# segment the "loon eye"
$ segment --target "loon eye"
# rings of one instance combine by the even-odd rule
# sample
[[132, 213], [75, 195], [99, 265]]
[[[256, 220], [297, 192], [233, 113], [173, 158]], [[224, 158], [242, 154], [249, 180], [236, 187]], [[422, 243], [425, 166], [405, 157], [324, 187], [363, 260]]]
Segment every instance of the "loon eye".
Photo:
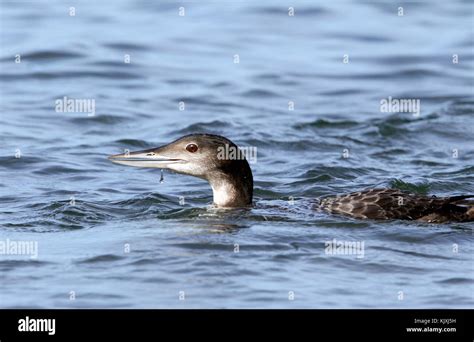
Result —
[[198, 146], [196, 144], [192, 143], [186, 146], [186, 150], [189, 152], [194, 153], [198, 150]]

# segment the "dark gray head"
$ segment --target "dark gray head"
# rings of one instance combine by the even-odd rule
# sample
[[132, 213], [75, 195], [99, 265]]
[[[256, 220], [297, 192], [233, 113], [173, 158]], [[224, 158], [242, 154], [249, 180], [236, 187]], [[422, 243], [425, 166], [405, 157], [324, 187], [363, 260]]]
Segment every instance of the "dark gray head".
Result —
[[214, 194], [214, 203], [220, 207], [238, 207], [247, 206], [252, 203], [253, 179], [251, 170], [247, 161], [238, 148], [233, 142], [222, 136], [207, 134], [191, 134], [180, 138], [166, 145], [160, 147], [110, 156], [109, 160], [119, 164], [140, 167], [147, 167], [171, 170], [178, 173], [190, 175], [205, 179], [210, 183]]

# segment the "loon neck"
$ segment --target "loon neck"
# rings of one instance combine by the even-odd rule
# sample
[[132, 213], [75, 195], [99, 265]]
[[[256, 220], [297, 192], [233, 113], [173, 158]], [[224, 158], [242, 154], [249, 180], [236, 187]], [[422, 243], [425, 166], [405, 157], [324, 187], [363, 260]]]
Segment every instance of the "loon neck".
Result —
[[207, 179], [213, 190], [213, 198], [214, 204], [218, 207], [244, 207], [252, 204], [253, 188], [253, 177], [249, 166], [246, 160], [241, 160], [240, 163], [233, 163], [230, 168], [217, 170], [208, 176]]

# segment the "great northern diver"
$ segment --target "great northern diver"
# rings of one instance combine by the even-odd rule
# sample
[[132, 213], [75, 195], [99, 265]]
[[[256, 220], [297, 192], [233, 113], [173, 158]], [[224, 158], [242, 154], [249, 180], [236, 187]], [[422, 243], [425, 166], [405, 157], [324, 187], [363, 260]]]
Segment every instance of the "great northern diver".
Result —
[[[227, 208], [252, 206], [253, 178], [249, 164], [245, 158], [222, 158], [221, 150], [238, 149], [237, 145], [225, 137], [209, 134], [189, 134], [161, 147], [109, 156], [109, 160], [115, 163], [132, 166], [168, 169], [178, 173], [190, 175], [207, 180], [212, 187], [214, 204], [218, 207]], [[395, 189], [368, 189], [360, 192], [356, 192], [338, 196], [322, 198], [314, 204], [314, 209], [321, 210], [336, 214], [341, 214], [361, 219], [393, 219], [416, 220], [431, 222], [464, 221], [474, 221], [474, 203], [468, 200], [474, 195], [447, 197], [429, 197]]]

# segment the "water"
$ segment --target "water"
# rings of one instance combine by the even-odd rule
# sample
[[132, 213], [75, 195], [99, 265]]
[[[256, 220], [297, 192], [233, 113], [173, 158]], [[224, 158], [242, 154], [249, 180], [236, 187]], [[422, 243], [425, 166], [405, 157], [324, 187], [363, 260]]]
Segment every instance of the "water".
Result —
[[[32, 307], [77, 308], [410, 308], [473, 308], [473, 224], [465, 223], [435, 225], [412, 222], [361, 221], [314, 212], [308, 207], [309, 199], [377, 186], [389, 186], [438, 195], [474, 193], [473, 158], [474, 107], [473, 88], [473, 5], [469, 2], [403, 2], [404, 16], [397, 16], [399, 3], [338, 1], [310, 2], [293, 0], [296, 16], [288, 17], [288, 3], [218, 2], [74, 1], [3, 1], [0, 8], [0, 119], [0, 241], [37, 241], [38, 258], [23, 255], [1, 255], [0, 307], [5, 308]], [[159, 170], [129, 168], [109, 163], [107, 155], [157, 146], [195, 131], [225, 135], [242, 146], [258, 147], [257, 162], [252, 165], [255, 181], [255, 207], [250, 210], [220, 211], [206, 208], [213, 198], [209, 186], [201, 180], [165, 172], [162, 184]], [[380, 100], [389, 98], [421, 99], [421, 114], [380, 112]], [[55, 112], [55, 100], [64, 98], [95, 100], [95, 114]], [[325, 242], [334, 240], [364, 243], [364, 257], [325, 254]], [[185, 17], [178, 16], [179, 6], [185, 6]], [[75, 16], [69, 16], [69, 6], [75, 6]], [[179, 101], [185, 102], [185, 110], [179, 111]], [[132, 63], [123, 63], [128, 54]], [[14, 63], [18, 53], [22, 63]]]

